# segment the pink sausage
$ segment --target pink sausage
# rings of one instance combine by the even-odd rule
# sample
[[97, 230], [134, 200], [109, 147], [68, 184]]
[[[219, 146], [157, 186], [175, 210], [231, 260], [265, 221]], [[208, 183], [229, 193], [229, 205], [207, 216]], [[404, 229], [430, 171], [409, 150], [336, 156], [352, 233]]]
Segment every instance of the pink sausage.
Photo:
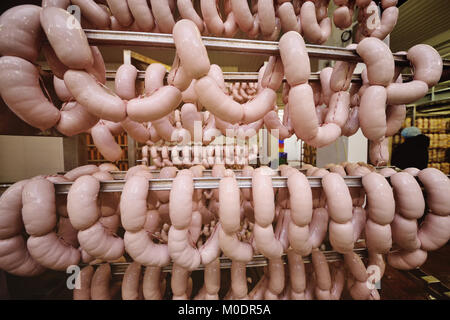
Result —
[[184, 229], [188, 227], [191, 222], [192, 210], [192, 198], [194, 190], [193, 181], [193, 177], [191, 171], [187, 170], [180, 170], [177, 175], [173, 181], [172, 188], [170, 192], [169, 208], [170, 212], [170, 218], [173, 226], [178, 229]]
[[90, 175], [98, 171], [100, 169], [95, 165], [84, 165], [86, 166], [81, 166], [71, 170], [64, 175], [64, 178], [68, 179], [69, 181], [73, 181], [80, 177], [84, 175]]
[[142, 300], [142, 295], [140, 298], [140, 292], [141, 269], [141, 265], [136, 262], [132, 262], [127, 268], [123, 277], [121, 289], [122, 297], [123, 300]]
[[[404, 105], [388, 105], [386, 109], [386, 117], [387, 125], [386, 136], [392, 136], [400, 130], [405, 118], [406, 118], [406, 105], [402, 104]], [[389, 97], [389, 90], [388, 92], [387, 91]]]
[[192, 79], [189, 75], [185, 70], [185, 68], [181, 65], [180, 60], [177, 54], [176, 54], [170, 71], [168, 75], [167, 80], [168, 84], [177, 88], [181, 91], [183, 91], [187, 89], [192, 81]]
[[115, 80], [115, 91], [117, 95], [121, 98], [125, 100], [130, 100], [136, 97], [136, 92], [135, 83], [137, 75], [137, 68], [130, 64], [122, 64], [117, 70]]
[[383, 40], [392, 32], [394, 28], [397, 23], [397, 21], [399, 14], [399, 10], [398, 8], [394, 6], [395, 7], [390, 7], [385, 9], [382, 14], [380, 25], [372, 32], [370, 36], [373, 37], [379, 38], [379, 39]]
[[143, 278], [143, 295], [146, 300], [161, 300], [162, 298], [160, 283], [161, 281], [161, 267], [155, 267], [147, 266]]
[[283, 64], [281, 58], [273, 56], [271, 56], [264, 70], [264, 74], [261, 83], [262, 88], [269, 88], [275, 91], [277, 91], [281, 85], [283, 79], [284, 73]]
[[[110, 17], [107, 11], [106, 11], [99, 5], [95, 1], [91, 0], [72, 0], [71, 3], [80, 7], [82, 16], [91, 23], [95, 26], [100, 29], [108, 29], [110, 25]], [[66, 6], [61, 9], [65, 9], [68, 7]]]
[[175, 264], [177, 264], [191, 271], [197, 268], [200, 264], [201, 260], [200, 255], [198, 250], [192, 246], [189, 235], [189, 229], [177, 229], [173, 224], [170, 228], [168, 235], [168, 246], [169, 254]]
[[442, 216], [446, 216], [450, 215], [450, 199], [448, 196], [450, 193], [450, 180], [440, 171], [434, 168], [425, 168], [417, 175], [424, 186], [427, 194], [427, 204], [434, 214]]
[[293, 31], [300, 33], [302, 32], [300, 18], [296, 16], [294, 9], [294, 8], [291, 2], [285, 2], [279, 6], [277, 10], [277, 14], [280, 19], [282, 29], [284, 32]]
[[413, 176], [405, 172], [399, 172], [390, 177], [390, 181], [394, 191], [395, 202], [396, 208], [396, 212], [400, 213], [404, 217], [408, 219], [417, 219], [421, 218], [425, 210], [425, 203], [421, 188]]
[[421, 243], [421, 249], [428, 251], [436, 250], [442, 247], [447, 243], [450, 238], [450, 216], [441, 216], [430, 213], [425, 216], [425, 220], [421, 225], [418, 233], [418, 237]]
[[54, 75], [55, 76], [63, 80], [64, 74], [68, 69], [68, 67], [66, 66], [59, 60], [51, 46], [49, 44], [45, 44], [42, 46], [44, 57], [48, 64]]
[[177, 88], [168, 85], [157, 90], [150, 96], [139, 97], [128, 101], [127, 106], [128, 117], [132, 120], [140, 122], [153, 121], [161, 118], [167, 115], [177, 107], [181, 101], [181, 92]]
[[428, 91], [428, 85], [424, 82], [420, 80], [415, 80], [405, 83], [391, 83], [387, 88], [387, 103], [392, 105], [405, 104], [409, 104], [414, 102], [420, 99], [425, 96]]
[[166, 69], [162, 64], [156, 63], [151, 63], [147, 68], [145, 72], [145, 94], [150, 94], [150, 95], [158, 89], [164, 86], [164, 77], [166, 73]]
[[74, 228], [78, 230], [82, 230], [87, 228], [94, 224], [101, 216], [100, 209], [97, 203], [97, 199], [100, 186], [100, 182], [95, 178], [87, 174], [76, 179], [76, 181], [72, 184], [67, 197], [67, 209], [70, 221]]
[[[332, 90], [336, 92], [339, 91], [347, 91], [350, 86], [351, 81], [353, 74], [354, 69], [356, 68], [356, 64], [343, 61], [337, 61], [333, 69], [330, 80], [330, 86]], [[348, 46], [347, 45], [346, 49], [356, 49], [357, 45], [356, 44], [352, 44]]]
[[65, 102], [69, 101], [73, 98], [71, 94], [68, 90], [63, 80], [55, 76], [53, 76], [53, 83], [55, 91], [55, 92], [60, 100]]
[[111, 294], [110, 283], [112, 279], [111, 272], [111, 268], [108, 263], [102, 264], [96, 269], [91, 281], [91, 300], [112, 300]]
[[309, 183], [304, 174], [299, 171], [295, 170], [288, 178], [287, 184], [289, 189], [289, 195], [290, 193], [289, 201], [291, 209], [290, 213], [292, 221], [299, 226], [304, 226], [310, 223], [312, 218], [312, 196], [311, 189]]
[[240, 194], [238, 186], [236, 180], [233, 176], [226, 176], [220, 180], [219, 187], [219, 216], [222, 227], [225, 233], [232, 233], [237, 232], [240, 228]]
[[24, 187], [28, 180], [22, 180], [11, 185], [0, 197], [0, 239], [6, 239], [14, 236], [20, 233], [23, 229], [23, 225], [21, 213], [22, 205], [22, 192]]
[[[203, 45], [199, 31], [193, 22], [189, 20], [184, 19], [179, 21], [178, 21], [173, 30], [173, 36], [176, 48], [182, 64], [189, 76], [194, 79], [199, 79], [208, 73], [210, 67], [210, 63], [206, 49]], [[189, 43], [189, 47], [186, 47], [186, 43]]]
[[413, 251], [400, 251], [389, 253], [387, 259], [389, 265], [397, 269], [404, 270], [411, 270], [419, 267], [424, 264], [427, 258], [427, 252], [418, 248], [417, 250]]
[[231, 4], [231, 9], [235, 17], [237, 23], [240, 29], [244, 32], [248, 32], [252, 29], [253, 23], [253, 17], [247, 2], [246, 0], [230, 0]]
[[278, 139], [283, 140], [288, 138], [293, 135], [292, 134], [288, 128], [286, 128], [280, 120], [277, 113], [276, 112], [272, 110], [267, 113], [264, 117], [264, 123], [268, 130], [272, 133], [273, 131], [278, 135]]
[[225, 37], [233, 38], [239, 29], [233, 12], [230, 12], [227, 17], [226, 21], [224, 23], [224, 33]]
[[0, 268], [11, 274], [19, 276], [35, 276], [40, 274], [44, 272], [46, 269], [33, 259], [29, 253], [26, 246], [25, 241], [22, 235], [17, 235], [7, 239], [0, 240]]
[[170, 261], [168, 246], [164, 244], [158, 244], [154, 243], [151, 237], [145, 229], [140, 230], [135, 232], [126, 231], [124, 235], [124, 242], [125, 248], [128, 254], [136, 261], [144, 265], [151, 266], [158, 266], [160, 267], [168, 265]]
[[64, 75], [64, 81], [68, 89], [79, 103], [87, 108], [90, 113], [102, 119], [109, 120], [115, 122], [119, 122], [125, 119], [126, 115], [126, 107], [124, 101], [121, 99], [105, 86], [98, 82], [89, 74], [83, 71], [69, 70]]
[[228, 234], [223, 231], [221, 227], [218, 229], [219, 235], [219, 245], [221, 250], [223, 251], [224, 255], [228, 257], [234, 261], [244, 262], [246, 263], [252, 260], [253, 254], [253, 249], [251, 244], [244, 242], [239, 241], [236, 234]]
[[[218, 4], [216, 0], [200, 0], [200, 6], [202, 14], [207, 30], [216, 36], [222, 36], [224, 32], [224, 24], [219, 14], [218, 9]], [[202, 28], [199, 28], [200, 33]]]
[[41, 265], [53, 270], [64, 271], [71, 265], [76, 265], [80, 262], [81, 254], [79, 250], [67, 244], [60, 238], [59, 238], [55, 232], [51, 232], [42, 236], [30, 236], [27, 241], [27, 247], [32, 257]]
[[258, 0], [257, 5], [258, 10], [258, 14], [260, 21], [260, 29], [263, 36], [270, 36], [273, 32], [275, 28], [275, 10], [273, 2], [273, 0]]
[[82, 248], [90, 255], [94, 257], [99, 258], [106, 261], [113, 261], [119, 259], [123, 255], [124, 251], [124, 244], [123, 239], [110, 233], [99, 221], [86, 229], [78, 231], [78, 240]]
[[2, 27], [0, 31], [0, 54], [4, 56], [13, 56], [20, 57], [29, 61], [32, 62], [36, 61], [39, 55], [40, 45], [42, 37], [42, 30], [40, 26], [40, 22], [39, 17], [42, 10], [39, 6], [31, 5], [19, 5], [11, 8], [5, 11], [0, 17], [0, 24]]
[[333, 21], [336, 27], [340, 28], [341, 29], [345, 29], [351, 26], [352, 21], [352, 17], [350, 9], [346, 6], [344, 5], [337, 8], [336, 9], [333, 14]]
[[272, 179], [270, 173], [271, 169], [267, 167], [260, 167], [254, 171], [252, 181], [252, 192], [254, 204], [255, 215], [255, 219], [258, 224], [263, 227], [267, 227], [273, 222], [274, 218], [275, 211], [274, 198], [274, 193], [272, 185]]
[[428, 45], [424, 44], [420, 44], [413, 47], [408, 50], [407, 59], [411, 62], [414, 67], [414, 80], [419, 80], [423, 81], [428, 84], [429, 88], [430, 88], [437, 84], [440, 80], [443, 68], [443, 64], [442, 59], [437, 51], [432, 47]]
[[94, 58], [94, 63], [92, 67], [90, 67], [86, 68], [86, 71], [92, 75], [102, 84], [106, 84], [106, 69], [104, 61], [101, 53], [97, 46], [90, 46], [91, 51]]
[[55, 128], [61, 133], [67, 136], [73, 136], [83, 132], [85, 132], [91, 128], [97, 123], [99, 119], [95, 116], [88, 112], [86, 108], [75, 101], [74, 101], [64, 103], [60, 111], [61, 116], [59, 121]]
[[91, 298], [90, 292], [91, 288], [91, 282], [94, 272], [94, 267], [89, 265], [83, 268], [78, 275], [80, 283], [80, 287], [78, 289], [74, 287], [73, 294], [73, 300], [90, 300]]
[[349, 112], [349, 116], [346, 123], [345, 124], [342, 129], [342, 135], [346, 136], [348, 137], [353, 135], [358, 131], [359, 127], [359, 107], [352, 107]]
[[[197, 13], [195, 9], [191, 0], [177, 0], [177, 5], [178, 11], [183, 19], [188, 19], [194, 22], [201, 33], [202, 32], [203, 32], [204, 23], [202, 19]], [[202, 4], [200, 8], [203, 8]]]
[[392, 238], [393, 242], [403, 249], [409, 251], [418, 250], [421, 246], [421, 242], [418, 236], [418, 228], [416, 219], [411, 220], [403, 217], [399, 214], [396, 214], [393, 221], [391, 225], [392, 231]]
[[125, 230], [130, 231], [137, 231], [143, 228], [147, 215], [147, 198], [149, 186], [149, 182], [147, 178], [138, 175], [134, 175], [127, 179], [121, 195], [120, 205], [121, 221]]
[[343, 178], [339, 174], [335, 173], [329, 173], [322, 178], [322, 184], [323, 190], [327, 198], [327, 205], [328, 211], [330, 218], [336, 222], [341, 223], [346, 223], [352, 219], [352, 200], [348, 189]]
[[[94, 61], [93, 56], [86, 37], [78, 21], [65, 10], [54, 7], [49, 7], [42, 10], [40, 16], [41, 25], [47, 37], [59, 60], [70, 68], [79, 69], [84, 69], [93, 65]], [[69, 28], [69, 19], [71, 20]], [[70, 41], [66, 41], [66, 39], [70, 39]]]
[[387, 96], [385, 87], [373, 85], [366, 89], [361, 99], [359, 114], [359, 122], [363, 133], [369, 140], [378, 141], [384, 137], [386, 133], [386, 102]]
[[342, 128], [346, 123], [348, 118], [350, 106], [350, 96], [348, 92], [344, 91], [340, 91], [335, 93], [331, 97], [328, 108], [329, 110], [325, 118], [325, 123], [332, 123], [336, 124]]
[[[391, 228], [390, 224], [385, 225], [381, 225], [376, 223], [369, 218], [366, 223], [365, 230], [365, 234], [367, 247], [369, 251], [383, 254], [388, 253], [392, 245], [392, 235]], [[370, 207], [369, 210], [370, 213]]]
[[331, 21], [328, 17], [323, 19], [319, 25], [316, 14], [316, 9], [314, 3], [310, 1], [305, 1], [302, 6], [300, 13], [300, 17], [302, 25], [302, 29], [306, 39], [313, 43], [321, 44], [325, 42], [329, 37], [331, 33]]
[[362, 177], [362, 184], [367, 195], [368, 209], [368, 217], [378, 224], [385, 225], [390, 224], [394, 218], [395, 210], [395, 202], [392, 189], [386, 179], [381, 175], [372, 171], [371, 173], [367, 174]]
[[371, 164], [375, 165], [376, 166], [382, 166], [387, 165], [387, 164], [389, 160], [389, 142], [388, 138], [384, 138], [380, 141], [375, 142], [373, 141], [369, 141], [369, 157]]
[[146, 32], [151, 32], [155, 26], [155, 22], [147, 0], [127, 0], [127, 3], [133, 17], [140, 30]]
[[361, 41], [356, 48], [357, 53], [361, 56], [367, 66], [367, 73], [370, 85], [374, 85], [387, 86], [393, 80], [395, 65], [392, 53], [387, 45], [379, 39], [370, 37]]
[[4, 101], [8, 106], [16, 115], [29, 124], [42, 130], [49, 129], [57, 123], [60, 117], [59, 110], [50, 102], [47, 99], [42, 92], [39, 82], [39, 72], [33, 64], [21, 58], [8, 56], [0, 57], [0, 77], [3, 79], [0, 84], [0, 93]]
[[115, 17], [122, 26], [128, 26], [132, 24], [133, 20], [131, 13], [127, 4], [127, 1], [119, 0], [106, 0], [113, 16]]
[[171, 11], [170, 4], [170, 0], [150, 0], [152, 10], [155, 21], [161, 33], [172, 33], [175, 23], [174, 18]]
[[23, 205], [22, 210], [22, 217], [26, 231], [29, 235], [40, 236], [47, 234], [55, 228], [56, 224], [55, 192], [53, 183], [44, 178], [37, 177], [37, 178], [32, 179], [24, 186], [22, 194], [22, 201]]
[[112, 162], [117, 161], [121, 158], [122, 154], [122, 150], [115, 140], [107, 126], [100, 121], [91, 129], [91, 133], [93, 141], [96, 146], [105, 159]]
[[279, 41], [280, 55], [283, 63], [286, 80], [291, 87], [294, 86], [305, 83], [309, 80], [310, 72], [310, 67], [309, 58], [303, 38], [298, 33], [293, 31], [289, 31], [282, 36]]
[[141, 123], [136, 122], [131, 120], [127, 117], [124, 121], [121, 122], [121, 124], [124, 129], [132, 138], [138, 142], [143, 143], [144, 143], [150, 139], [150, 130], [148, 129]]
[[334, 92], [331, 88], [331, 78], [333, 74], [334, 70], [334, 69], [330, 67], [326, 67], [321, 70], [320, 75], [320, 87], [322, 91], [322, 97], [323, 101], [327, 106], [328, 104], [329, 106], [331, 97], [334, 93]]

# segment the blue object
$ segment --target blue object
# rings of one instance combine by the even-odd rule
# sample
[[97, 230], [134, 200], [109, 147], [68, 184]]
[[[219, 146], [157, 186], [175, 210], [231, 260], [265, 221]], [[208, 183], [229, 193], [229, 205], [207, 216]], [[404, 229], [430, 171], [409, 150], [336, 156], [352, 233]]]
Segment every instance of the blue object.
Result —
[[417, 136], [421, 134], [422, 133], [420, 129], [416, 127], [412, 126], [410, 127], [405, 128], [401, 131], [401, 135], [405, 138], [408, 138]]

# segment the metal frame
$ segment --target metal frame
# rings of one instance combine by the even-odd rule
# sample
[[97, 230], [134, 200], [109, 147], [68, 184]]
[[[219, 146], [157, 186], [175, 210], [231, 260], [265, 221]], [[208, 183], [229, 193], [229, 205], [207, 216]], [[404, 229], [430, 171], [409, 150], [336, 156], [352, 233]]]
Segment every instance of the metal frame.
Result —
[[[261, 255], [255, 255], [252, 260], [246, 264], [246, 267], [263, 267], [268, 265], [268, 260], [265, 256]], [[130, 264], [130, 262], [119, 262], [115, 263], [110, 263], [113, 275], [123, 275]], [[323, 251], [324, 254], [328, 262], [343, 261], [342, 254], [335, 251]], [[220, 269], [231, 269], [232, 260], [226, 257], [220, 257]], [[363, 259], [368, 257], [368, 253], [366, 248], [358, 248], [353, 251]], [[173, 265], [171, 262], [170, 264], [161, 268], [162, 272], [170, 273], [172, 271]], [[303, 262], [306, 264], [312, 263], [311, 255], [303, 257]], [[287, 254], [283, 254], [281, 258], [284, 264], [288, 264]], [[196, 270], [203, 270], [205, 269], [204, 265], [200, 265]]]

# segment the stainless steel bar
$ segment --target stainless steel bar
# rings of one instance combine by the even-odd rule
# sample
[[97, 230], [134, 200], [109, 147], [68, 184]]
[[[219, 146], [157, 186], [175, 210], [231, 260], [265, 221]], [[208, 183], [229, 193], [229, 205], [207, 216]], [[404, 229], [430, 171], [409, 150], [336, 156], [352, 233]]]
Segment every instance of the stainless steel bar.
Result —
[[[223, 72], [225, 82], [257, 82], [258, 76], [258, 72]], [[310, 81], [316, 82], [320, 81], [320, 72], [311, 73], [309, 80]], [[106, 76], [108, 80], [114, 80], [115, 78], [116, 71], [110, 70], [106, 70]], [[356, 83], [361, 83], [361, 78], [360, 74], [353, 74], [351, 82]], [[145, 76], [145, 71], [138, 71], [138, 79], [144, 80]], [[412, 75], [408, 74], [403, 74], [402, 76], [404, 81], [412, 80]], [[283, 82], [287, 81], [283, 78]]]
[[[138, 32], [103, 30], [98, 30], [84, 29], [90, 45], [119, 45], [142, 46], [148, 46], [170, 48], [174, 48], [174, 42], [171, 34], [165, 34]], [[270, 41], [210, 37], [202, 37], [205, 47], [210, 50], [218, 50], [224, 52], [234, 52], [248, 54], [277, 55], [279, 54], [278, 42]], [[355, 50], [338, 47], [311, 45], [306, 45], [309, 57], [330, 60], [337, 60], [359, 62], [363, 60], [357, 55]], [[406, 58], [406, 54], [393, 54], [395, 62], [399, 65], [408, 66], [409, 62]], [[444, 60], [444, 67], [450, 67], [450, 60]]]
[[[212, 177], [204, 177], [200, 178], [194, 178], [194, 189], [215, 189], [219, 187], [220, 178]], [[114, 181], [109, 181], [101, 182], [100, 192], [121, 192], [125, 183], [125, 180], [116, 180]], [[166, 190], [171, 190], [173, 179], [149, 179], [150, 183], [149, 190], [159, 191]], [[56, 194], [67, 194], [73, 182], [62, 182], [60, 183], [54, 183]], [[287, 177], [275, 176], [276, 172], [272, 178], [272, 184], [274, 188], [283, 188], [287, 187]], [[344, 179], [348, 187], [361, 187], [361, 177], [346, 176]], [[251, 188], [252, 184], [252, 177], [236, 177], [239, 188]], [[321, 177], [307, 177], [311, 187], [314, 188], [321, 187]], [[11, 184], [0, 184], [0, 190], [6, 190]]]
[[[268, 262], [267, 258], [261, 255], [257, 255], [253, 257], [253, 260], [247, 263], [246, 267], [260, 267], [267, 266]], [[125, 273], [126, 269], [130, 263], [128, 262], [122, 262], [118, 263], [111, 263], [112, 274], [117, 276], [118, 275], [122, 275]], [[342, 261], [342, 255], [334, 251], [325, 251], [323, 252], [328, 262]], [[220, 257], [220, 269], [231, 269], [231, 259], [224, 257]], [[362, 259], [367, 258], [368, 254], [366, 248], [358, 248], [353, 251], [358, 254]], [[172, 268], [172, 264], [170, 264], [162, 268], [162, 272], [171, 272]], [[302, 258], [305, 264], [311, 263], [311, 256], [307, 256]], [[288, 263], [287, 262], [287, 255], [283, 253], [282, 259], [284, 264]], [[202, 265], [195, 270], [204, 270], [204, 266]]]

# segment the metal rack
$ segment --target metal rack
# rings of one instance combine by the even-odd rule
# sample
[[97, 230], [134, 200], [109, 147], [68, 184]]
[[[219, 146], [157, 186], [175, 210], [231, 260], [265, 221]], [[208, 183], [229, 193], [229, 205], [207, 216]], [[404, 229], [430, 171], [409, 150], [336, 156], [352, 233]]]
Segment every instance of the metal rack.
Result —
[[[114, 263], [110, 263], [111, 269], [113, 275], [123, 275], [131, 262], [116, 262]], [[247, 263], [246, 267], [263, 267], [268, 265], [268, 259], [262, 255], [255, 255], [251, 261]], [[334, 251], [322, 251], [328, 262], [342, 261], [343, 259], [341, 254]], [[226, 257], [220, 257], [220, 269], [231, 269], [232, 260]], [[358, 248], [353, 250], [357, 255], [363, 259], [368, 257], [367, 248]], [[170, 264], [161, 268], [163, 272], [169, 273], [172, 271], [173, 265], [171, 262]], [[303, 257], [303, 262], [306, 264], [312, 263], [311, 255]], [[288, 264], [287, 254], [283, 254], [281, 258], [284, 264]], [[195, 270], [204, 270], [206, 266], [201, 265]]]
[[[101, 30], [84, 29], [88, 42], [92, 45], [119, 45], [142, 46], [148, 46], [166, 48], [174, 48], [175, 46], [172, 34], [148, 33], [140, 32]], [[208, 50], [216, 50], [224, 52], [229, 52], [266, 55], [279, 55], [278, 42], [270, 41], [209, 37], [202, 37], [203, 43]], [[309, 57], [314, 58], [330, 60], [338, 60], [356, 62], [362, 62], [361, 57], [355, 52], [357, 50], [338, 47], [315, 45], [307, 44], [306, 46]], [[410, 64], [406, 57], [406, 54], [393, 54], [396, 65], [408, 67]], [[444, 60], [443, 63], [446, 68], [450, 67], [450, 60]]]

